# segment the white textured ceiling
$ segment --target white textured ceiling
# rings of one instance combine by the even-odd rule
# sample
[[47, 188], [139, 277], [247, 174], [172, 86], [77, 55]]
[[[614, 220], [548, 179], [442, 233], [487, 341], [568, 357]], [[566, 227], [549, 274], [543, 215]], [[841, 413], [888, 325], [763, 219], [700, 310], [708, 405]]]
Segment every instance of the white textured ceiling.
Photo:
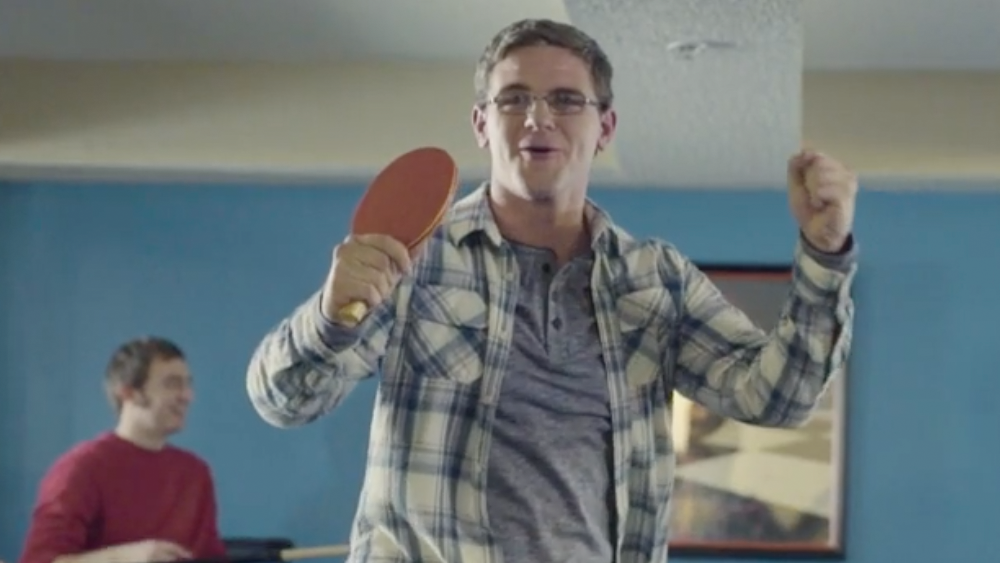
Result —
[[[653, 186], [667, 178], [674, 184], [690, 186], [740, 183], [753, 186], [780, 185], [787, 157], [801, 145], [801, 103], [802, 35], [798, 0], [675, 0], [664, 2], [645, 0], [566, 0], [570, 18], [601, 41], [615, 65], [618, 79], [616, 86], [621, 127], [617, 142], [620, 166], [634, 182]], [[672, 45], [702, 40], [713, 46], [701, 52], [671, 49]]]
[[[467, 62], [479, 52], [488, 37], [504, 24], [523, 17], [569, 18], [562, 0], [142, 0], [0, 0], [0, 57], [112, 59], [288, 60], [327, 60], [344, 57], [413, 58]], [[1000, 0], [802, 0], [802, 14], [806, 69], [977, 69], [1000, 70]], [[642, 14], [674, 0], [630, 1], [628, 9]], [[643, 27], [651, 29], [669, 24], [682, 27], [695, 22], [646, 20]], [[740, 11], [757, 0], [729, 0], [719, 4]], [[591, 2], [597, 8], [611, 2]], [[579, 4], [573, 8], [574, 17], [579, 14]]]
[[[322, 61], [353, 59], [453, 61], [471, 65], [490, 36], [507, 23], [525, 17], [546, 17], [575, 23], [602, 41], [616, 67], [615, 86], [621, 123], [616, 143], [620, 167], [630, 183], [662, 183], [664, 178], [684, 186], [780, 183], [783, 179], [785, 157], [801, 143], [802, 69], [948, 69], [1000, 71], [1000, 0], [615, 0], [289, 0], [0, 0], [0, 57], [85, 60]], [[703, 40], [717, 46], [691, 56], [669, 47], [676, 42]]]

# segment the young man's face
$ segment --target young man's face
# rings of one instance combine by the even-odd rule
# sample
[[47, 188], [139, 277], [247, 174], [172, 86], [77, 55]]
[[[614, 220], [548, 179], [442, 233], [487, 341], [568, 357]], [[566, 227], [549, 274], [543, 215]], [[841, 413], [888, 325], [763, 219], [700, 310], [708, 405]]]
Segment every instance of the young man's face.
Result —
[[155, 359], [150, 366], [147, 380], [141, 389], [128, 389], [124, 391], [122, 417], [128, 417], [127, 422], [159, 437], [166, 437], [179, 431], [183, 428], [189, 406], [193, 399], [192, 380], [187, 364], [184, 360], [174, 358], [169, 360]]
[[[558, 199], [569, 186], [585, 184], [594, 156], [611, 142], [616, 124], [616, 117], [613, 109], [603, 112], [593, 103], [597, 98], [590, 68], [584, 60], [567, 49], [550, 46], [533, 46], [516, 49], [495, 65], [490, 75], [488, 95], [491, 101], [485, 108], [473, 108], [473, 126], [479, 146], [490, 150], [495, 177], [507, 188], [517, 191], [520, 197], [536, 200]], [[504, 105], [503, 100], [526, 100], [525, 95], [548, 96], [552, 104], [537, 98], [527, 106], [510, 104]]]

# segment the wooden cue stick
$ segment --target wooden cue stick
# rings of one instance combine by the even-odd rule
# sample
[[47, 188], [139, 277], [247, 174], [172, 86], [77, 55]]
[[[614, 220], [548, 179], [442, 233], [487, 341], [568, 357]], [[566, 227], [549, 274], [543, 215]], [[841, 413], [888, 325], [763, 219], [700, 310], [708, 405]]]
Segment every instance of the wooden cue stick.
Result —
[[349, 545], [344, 544], [332, 545], [314, 547], [282, 549], [279, 553], [281, 561], [294, 561], [302, 559], [343, 556], [350, 553]]

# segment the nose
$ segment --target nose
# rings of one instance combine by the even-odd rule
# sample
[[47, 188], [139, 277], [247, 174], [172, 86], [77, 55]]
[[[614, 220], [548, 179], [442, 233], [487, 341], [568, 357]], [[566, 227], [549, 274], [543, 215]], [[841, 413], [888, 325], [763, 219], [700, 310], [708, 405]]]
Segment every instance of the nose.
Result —
[[552, 113], [547, 103], [544, 99], [535, 98], [527, 109], [525, 116], [525, 126], [531, 129], [539, 130], [542, 129], [550, 129], [554, 127], [554, 121]]

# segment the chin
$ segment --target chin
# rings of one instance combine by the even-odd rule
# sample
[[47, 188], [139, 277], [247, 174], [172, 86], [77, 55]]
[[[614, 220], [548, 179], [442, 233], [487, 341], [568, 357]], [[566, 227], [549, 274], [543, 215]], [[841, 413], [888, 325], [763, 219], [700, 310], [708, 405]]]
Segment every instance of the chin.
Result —
[[555, 191], [549, 185], [537, 186], [532, 186], [531, 184], [524, 186], [522, 197], [526, 200], [536, 202], [545, 202], [553, 200], [555, 197]]
[[162, 425], [161, 429], [164, 434], [169, 435], [175, 434], [183, 430], [186, 421], [182, 420], [180, 421], [173, 421]]
[[527, 199], [534, 201], [547, 201], [556, 197], [560, 191], [561, 181], [561, 175], [549, 173], [528, 172], [520, 175], [515, 185], [520, 186], [521, 195]]

